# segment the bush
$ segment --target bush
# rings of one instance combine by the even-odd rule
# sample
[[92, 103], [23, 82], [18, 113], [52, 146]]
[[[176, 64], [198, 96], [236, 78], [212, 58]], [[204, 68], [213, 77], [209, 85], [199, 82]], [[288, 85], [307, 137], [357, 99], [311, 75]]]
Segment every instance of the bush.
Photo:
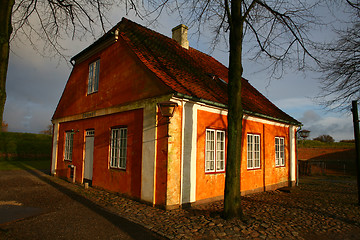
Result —
[[17, 159], [18, 157], [25, 158], [35, 158], [42, 157], [51, 156], [51, 143], [52, 137], [47, 135], [38, 134], [22, 133], [4, 132], [0, 132], [0, 153], [7, 156], [13, 156], [12, 159]]
[[329, 135], [320, 135], [322, 136], [317, 136], [319, 137], [312, 139], [314, 140], [327, 143], [333, 143], [334, 141], [333, 137], [332, 137]]

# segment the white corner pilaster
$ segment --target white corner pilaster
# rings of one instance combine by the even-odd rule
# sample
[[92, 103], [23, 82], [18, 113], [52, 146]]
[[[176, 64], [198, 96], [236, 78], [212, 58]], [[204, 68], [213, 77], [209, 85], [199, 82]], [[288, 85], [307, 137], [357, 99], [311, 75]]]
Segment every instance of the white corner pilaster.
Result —
[[290, 126], [289, 130], [290, 142], [290, 179], [291, 183], [295, 183], [296, 181], [296, 166], [297, 162], [296, 157], [296, 127], [294, 126]]
[[145, 104], [143, 112], [143, 136], [142, 163], [141, 194], [141, 200], [143, 200], [150, 203], [155, 204], [155, 196], [154, 198], [155, 190], [154, 191], [155, 183], [156, 158], [156, 137], [157, 133], [156, 122], [156, 103], [151, 103], [149, 104]]
[[53, 136], [52, 153], [51, 170], [51, 174], [54, 175], [56, 175], [56, 170], [58, 154], [58, 147], [59, 129], [59, 123], [58, 121], [54, 121], [53, 126]]
[[181, 204], [195, 202], [196, 200], [196, 160], [197, 138], [197, 105], [191, 102], [184, 102], [183, 111], [183, 124], [182, 155], [182, 181]]

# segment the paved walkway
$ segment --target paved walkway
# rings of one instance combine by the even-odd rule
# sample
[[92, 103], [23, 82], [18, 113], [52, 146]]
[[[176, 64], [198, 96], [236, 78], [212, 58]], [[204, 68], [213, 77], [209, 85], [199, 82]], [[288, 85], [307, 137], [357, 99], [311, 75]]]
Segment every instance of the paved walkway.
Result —
[[179, 209], [166, 211], [148, 206], [122, 197], [116, 194], [93, 188], [85, 189], [81, 186], [72, 184], [60, 179], [41, 174], [41, 176], [45, 181], [52, 182], [84, 198], [118, 216], [140, 225], [164, 238], [175, 239], [360, 239], [360, 208], [357, 204], [356, 178], [342, 177], [307, 177], [301, 179], [299, 187], [292, 189], [290, 193], [278, 191], [266, 192], [243, 197], [242, 202], [244, 212], [248, 219], [246, 223], [237, 219], [226, 221], [221, 218], [221, 214], [224, 202], [220, 201], [209, 204], [196, 206], [190, 209]]

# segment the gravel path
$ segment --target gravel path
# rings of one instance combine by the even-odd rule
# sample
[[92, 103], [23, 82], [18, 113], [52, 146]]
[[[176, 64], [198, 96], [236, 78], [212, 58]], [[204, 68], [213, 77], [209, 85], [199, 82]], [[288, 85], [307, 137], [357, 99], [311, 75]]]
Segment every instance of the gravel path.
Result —
[[[56, 186], [60, 192], [73, 199], [80, 205], [87, 205], [86, 211], [94, 211], [91, 207], [101, 209], [123, 221], [128, 220], [156, 233], [158, 237], [173, 239], [318, 239], [360, 239], [360, 209], [357, 198], [356, 178], [350, 177], [310, 177], [302, 178], [298, 187], [292, 188], [290, 192], [272, 191], [250, 195], [242, 198], [242, 205], [247, 219], [245, 223], [237, 219], [226, 221], [221, 218], [221, 214], [224, 202], [220, 201], [209, 204], [195, 206], [190, 209], [179, 209], [168, 211], [161, 210], [123, 197], [117, 194], [108, 192], [93, 188], [85, 189], [81, 186], [69, 183], [63, 180], [37, 172], [31, 174], [24, 172], [23, 178], [31, 177], [40, 179], [38, 184]], [[12, 234], [13, 228], [9, 225], [0, 225], [0, 238], [4, 232]], [[48, 198], [46, 194], [38, 197], [39, 205], [28, 205], [24, 199], [23, 205], [31, 207], [42, 207], [40, 203]], [[69, 219], [75, 218], [71, 224], [75, 224], [77, 215], [85, 214], [80, 211], [73, 213], [67, 213]], [[0, 200], [7, 200], [20, 201], [16, 199], [4, 199], [0, 171]], [[102, 239], [111, 239], [112, 234], [102, 235]], [[60, 200], [53, 203], [53, 208], [59, 208]], [[68, 228], [61, 223], [58, 227]], [[49, 219], [57, 216], [49, 215]], [[76, 229], [82, 227], [79, 223]], [[115, 224], [118, 230], [120, 224]], [[17, 223], [25, 222], [30, 220], [24, 220]], [[115, 230], [108, 228], [109, 232]]]

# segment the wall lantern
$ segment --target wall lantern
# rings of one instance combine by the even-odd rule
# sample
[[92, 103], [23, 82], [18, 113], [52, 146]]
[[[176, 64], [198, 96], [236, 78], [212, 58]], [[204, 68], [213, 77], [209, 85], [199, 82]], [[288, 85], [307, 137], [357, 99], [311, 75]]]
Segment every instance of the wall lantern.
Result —
[[160, 112], [162, 117], [165, 117], [169, 119], [172, 118], [175, 111], [175, 109], [178, 105], [177, 103], [169, 101], [164, 102], [158, 103], [158, 108], [159, 106]]
[[161, 116], [165, 118], [167, 120], [165, 124], [167, 125], [167, 130], [166, 137], [171, 137], [169, 134], [169, 128], [170, 118], [172, 118], [174, 114], [175, 110], [175, 109], [178, 105], [177, 103], [169, 101], [165, 101], [157, 104], [159, 109], [160, 109]]
[[298, 131], [299, 136], [303, 139], [305, 139], [309, 137], [310, 131], [308, 130], [302, 130]]

